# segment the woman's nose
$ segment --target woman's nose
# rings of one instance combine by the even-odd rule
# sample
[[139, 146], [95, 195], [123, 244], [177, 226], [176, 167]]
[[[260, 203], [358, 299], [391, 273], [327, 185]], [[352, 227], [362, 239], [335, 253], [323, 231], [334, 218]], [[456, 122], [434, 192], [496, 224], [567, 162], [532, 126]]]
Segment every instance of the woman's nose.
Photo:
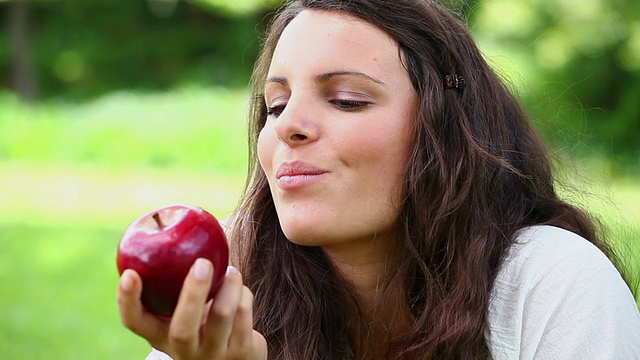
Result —
[[303, 107], [290, 100], [285, 108], [275, 121], [274, 128], [277, 138], [283, 143], [289, 147], [294, 147], [303, 145], [314, 141], [318, 138], [319, 130], [316, 123], [311, 120], [312, 112], [309, 107]]

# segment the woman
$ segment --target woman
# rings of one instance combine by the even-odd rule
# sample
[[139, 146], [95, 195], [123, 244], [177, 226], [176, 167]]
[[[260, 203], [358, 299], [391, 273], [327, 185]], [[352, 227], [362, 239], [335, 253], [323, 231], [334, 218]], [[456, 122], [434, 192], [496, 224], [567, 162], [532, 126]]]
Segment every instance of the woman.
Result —
[[[123, 324], [175, 359], [512, 359], [607, 359], [640, 358], [640, 316], [631, 291], [606, 255], [611, 251], [597, 236], [592, 222], [580, 211], [558, 198], [545, 148], [517, 102], [484, 61], [465, 27], [443, 7], [426, 0], [305, 0], [288, 3], [273, 21], [254, 72], [250, 138], [251, 170], [247, 191], [229, 228], [235, 268], [231, 267], [223, 286], [213, 302], [203, 306], [213, 269], [208, 261], [198, 259], [185, 283], [181, 299], [171, 321], [158, 319], [146, 313], [138, 301], [142, 283], [133, 271], [124, 272], [119, 289], [119, 303]], [[148, 358], [165, 356], [155, 351]]]

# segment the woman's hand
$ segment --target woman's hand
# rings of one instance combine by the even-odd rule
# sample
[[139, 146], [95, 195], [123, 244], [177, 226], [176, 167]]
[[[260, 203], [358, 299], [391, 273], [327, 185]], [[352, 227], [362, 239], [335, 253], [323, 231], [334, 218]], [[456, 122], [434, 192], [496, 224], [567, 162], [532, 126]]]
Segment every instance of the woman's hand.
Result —
[[253, 293], [242, 282], [242, 278], [237, 269], [229, 266], [223, 284], [213, 300], [204, 304], [211, 285], [213, 270], [211, 262], [205, 259], [198, 259], [192, 267], [184, 283], [177, 306], [171, 318], [162, 318], [148, 312], [141, 304], [142, 280], [134, 270], [126, 270], [121, 277], [118, 290], [118, 304], [121, 318], [124, 325], [135, 333], [147, 340], [151, 346], [168, 354], [175, 360], [200, 359], [204, 360], [225, 359], [257, 359], [262, 360], [267, 358], [267, 346], [264, 337], [252, 328]]

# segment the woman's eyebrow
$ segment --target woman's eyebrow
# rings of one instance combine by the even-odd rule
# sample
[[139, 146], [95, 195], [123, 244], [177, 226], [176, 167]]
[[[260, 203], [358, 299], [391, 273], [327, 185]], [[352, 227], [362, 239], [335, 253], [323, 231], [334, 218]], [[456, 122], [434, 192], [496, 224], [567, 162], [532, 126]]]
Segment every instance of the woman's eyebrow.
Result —
[[266, 83], [272, 83], [270, 82], [277, 83], [283, 85], [287, 85], [288, 81], [285, 77], [275, 76], [267, 78]]
[[[318, 83], [326, 83], [334, 77], [339, 76], [353, 76], [360, 77], [381, 85], [386, 85], [384, 82], [376, 78], [366, 74], [358, 71], [348, 70], [337, 70], [317, 75], [314, 80]], [[277, 76], [274, 76], [267, 78], [266, 83], [277, 83], [283, 85], [287, 85], [288, 81], [285, 77]]]
[[385, 85], [384, 82], [376, 78], [361, 72], [352, 70], [339, 70], [317, 75], [315, 78], [316, 82], [320, 83], [324, 83], [328, 81], [332, 78], [336, 76], [354, 76], [364, 78], [368, 80], [381, 85]]

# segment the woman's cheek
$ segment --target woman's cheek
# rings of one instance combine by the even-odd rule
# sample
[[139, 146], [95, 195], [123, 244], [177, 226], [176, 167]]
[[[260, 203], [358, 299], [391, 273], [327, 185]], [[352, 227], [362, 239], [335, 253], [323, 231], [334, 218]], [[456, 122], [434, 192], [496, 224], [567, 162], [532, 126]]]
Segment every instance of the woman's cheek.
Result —
[[276, 141], [273, 130], [266, 124], [260, 132], [258, 138], [257, 149], [257, 153], [260, 164], [263, 170], [267, 175], [271, 173], [273, 151], [274, 147], [274, 141]]

